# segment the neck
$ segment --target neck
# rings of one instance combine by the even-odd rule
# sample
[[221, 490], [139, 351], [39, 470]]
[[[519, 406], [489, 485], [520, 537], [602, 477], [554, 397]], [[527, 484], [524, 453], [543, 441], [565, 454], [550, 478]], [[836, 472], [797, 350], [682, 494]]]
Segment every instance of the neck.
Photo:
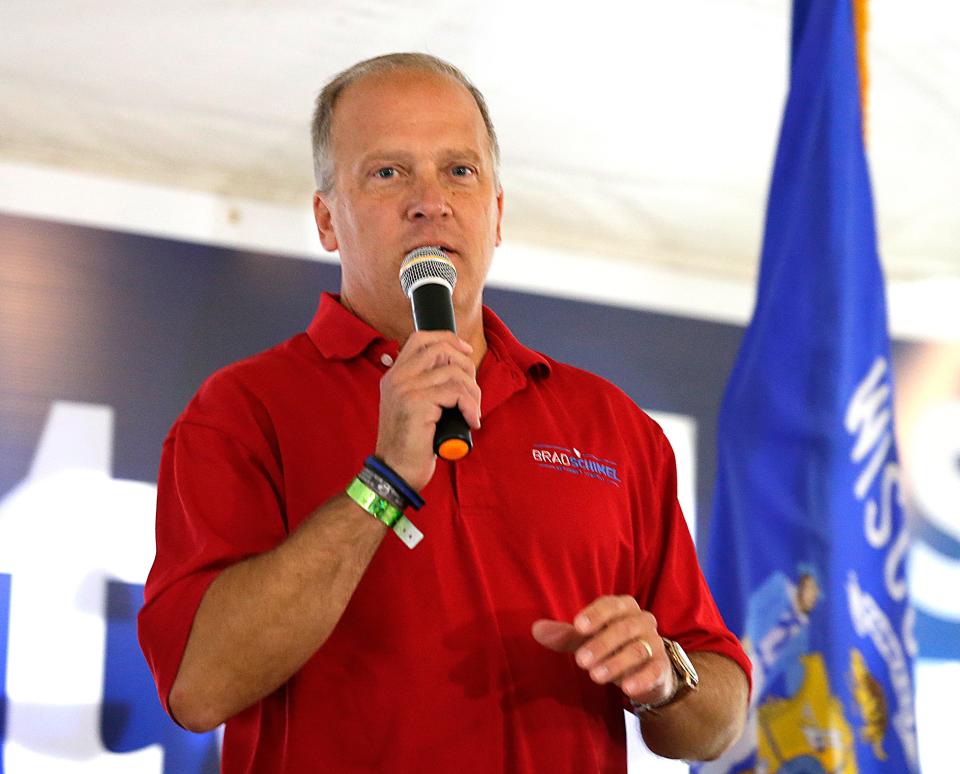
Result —
[[[343, 306], [387, 338], [396, 341], [402, 349], [414, 329], [412, 314], [408, 302], [401, 309], [387, 308], [379, 306], [374, 309], [369, 309], [355, 302], [345, 291], [341, 291], [340, 302]], [[457, 325], [457, 335], [473, 347], [471, 358], [478, 369], [487, 347], [483, 326], [482, 306], [479, 301], [466, 311], [455, 307], [455, 314]]]

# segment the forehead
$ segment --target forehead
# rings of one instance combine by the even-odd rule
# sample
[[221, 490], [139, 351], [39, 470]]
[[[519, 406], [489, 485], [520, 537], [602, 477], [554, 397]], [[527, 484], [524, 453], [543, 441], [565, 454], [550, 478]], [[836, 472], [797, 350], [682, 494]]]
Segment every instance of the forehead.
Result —
[[365, 145], [387, 143], [392, 139], [435, 134], [451, 139], [458, 135], [462, 141], [487, 147], [489, 143], [483, 119], [474, 97], [465, 86], [453, 78], [444, 74], [412, 69], [404, 69], [366, 75], [344, 88], [334, 107], [332, 125], [332, 146], [335, 154]]

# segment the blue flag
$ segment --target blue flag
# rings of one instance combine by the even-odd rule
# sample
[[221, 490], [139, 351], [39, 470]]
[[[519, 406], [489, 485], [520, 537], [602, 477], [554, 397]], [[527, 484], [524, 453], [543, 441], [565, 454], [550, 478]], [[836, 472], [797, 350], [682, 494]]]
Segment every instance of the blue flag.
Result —
[[901, 475], [894, 441], [891, 361], [882, 275], [877, 251], [873, 207], [863, 139], [856, 38], [851, 0], [795, 0], [793, 8], [791, 80], [769, 197], [757, 301], [724, 396], [718, 424], [718, 469], [706, 564], [709, 581], [729, 626], [741, 637], [754, 664], [754, 690], [746, 734], [720, 762], [702, 766], [701, 771], [812, 772], [909, 772], [918, 770], [906, 573], [908, 538], [902, 507]]

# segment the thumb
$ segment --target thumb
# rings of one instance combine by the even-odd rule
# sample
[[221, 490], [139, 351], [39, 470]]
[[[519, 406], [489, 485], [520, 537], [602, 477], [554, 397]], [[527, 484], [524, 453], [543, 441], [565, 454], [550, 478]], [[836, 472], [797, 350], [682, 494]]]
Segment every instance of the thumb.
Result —
[[577, 632], [572, 624], [565, 622], [553, 620], [540, 619], [533, 624], [531, 630], [532, 635], [537, 642], [546, 647], [557, 652], [568, 653], [575, 651], [585, 639], [583, 635]]

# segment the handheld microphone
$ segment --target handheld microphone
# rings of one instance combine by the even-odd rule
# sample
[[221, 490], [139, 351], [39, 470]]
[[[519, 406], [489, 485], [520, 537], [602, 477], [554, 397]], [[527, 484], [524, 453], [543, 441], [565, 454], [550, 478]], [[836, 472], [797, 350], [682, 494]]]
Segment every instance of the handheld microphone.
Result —
[[[447, 330], [456, 332], [452, 295], [457, 279], [456, 267], [439, 247], [422, 247], [412, 251], [405, 256], [400, 268], [400, 281], [404, 294], [411, 300], [415, 330]], [[464, 457], [472, 450], [472, 438], [469, 426], [457, 406], [443, 408], [435, 430], [433, 447], [435, 454], [444, 459], [454, 461]]]

